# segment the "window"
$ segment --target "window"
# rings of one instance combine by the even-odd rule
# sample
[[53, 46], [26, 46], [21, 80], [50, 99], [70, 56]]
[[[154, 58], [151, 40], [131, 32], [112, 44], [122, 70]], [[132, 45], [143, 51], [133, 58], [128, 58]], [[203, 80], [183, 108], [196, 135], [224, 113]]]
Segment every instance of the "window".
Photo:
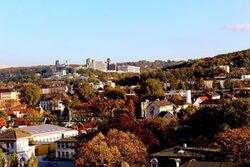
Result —
[[58, 151], [58, 157], [61, 157], [61, 153], [62, 152]]
[[68, 147], [68, 143], [66, 141], [65, 146], [67, 149]]
[[62, 153], [62, 158], [64, 158], [65, 157], [65, 153], [63, 151]]
[[60, 148], [61, 144], [62, 143], [57, 143], [57, 147]]
[[66, 158], [69, 158], [69, 154], [70, 153], [66, 152]]

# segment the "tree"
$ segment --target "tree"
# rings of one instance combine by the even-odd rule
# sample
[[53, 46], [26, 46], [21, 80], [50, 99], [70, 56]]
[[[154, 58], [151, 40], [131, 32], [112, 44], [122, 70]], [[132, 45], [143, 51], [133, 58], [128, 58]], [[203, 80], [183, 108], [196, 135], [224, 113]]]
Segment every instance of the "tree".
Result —
[[138, 167], [138, 166], [142, 167], [146, 167], [147, 165], [147, 150], [142, 141], [135, 135], [129, 132], [127, 132], [119, 131], [115, 129], [111, 129], [108, 133], [106, 137], [109, 144], [117, 147], [120, 152], [122, 159], [127, 162], [132, 167]]
[[2, 118], [6, 121], [8, 121], [8, 116], [5, 111], [2, 111], [1, 109], [0, 114], [0, 118]]
[[5, 163], [3, 151], [0, 147], [0, 167], [4, 167], [4, 163]]
[[34, 154], [33, 152], [30, 158], [27, 163], [26, 167], [38, 167], [38, 160]]
[[142, 86], [142, 89], [144, 93], [147, 98], [153, 99], [157, 97], [161, 97], [164, 96], [164, 92], [162, 83], [157, 79], [155, 79], [149, 78], [151, 79], [147, 79]]
[[216, 139], [217, 143], [218, 143], [222, 150], [227, 156], [228, 159], [232, 161], [249, 162], [250, 160], [250, 153], [249, 149], [250, 143], [250, 126], [246, 126], [246, 127], [235, 129], [228, 130], [219, 134]]
[[76, 86], [76, 92], [80, 98], [81, 99], [84, 101], [88, 101], [89, 100], [94, 96], [94, 92], [92, 87], [87, 81], [83, 81], [79, 83]]
[[9, 153], [7, 163], [7, 167], [15, 167], [19, 166], [19, 163], [17, 154], [15, 152], [10, 154]]
[[77, 167], [86, 166], [90, 166], [92, 163], [95, 167], [96, 166], [101, 163], [105, 163], [109, 166], [107, 167], [113, 167], [116, 161], [121, 159], [122, 158], [117, 146], [113, 146], [108, 144], [106, 139], [104, 135], [101, 133], [98, 134], [90, 140], [83, 144], [83, 146], [78, 150], [81, 155], [76, 158], [75, 163]]
[[147, 165], [147, 149], [139, 138], [133, 134], [129, 132], [125, 132], [119, 131], [115, 129], [111, 129], [106, 135], [99, 133], [90, 140], [85, 143], [80, 147], [79, 152], [81, 155], [77, 157], [75, 162], [76, 166], [87, 166], [93, 162], [93, 165], [97, 165], [103, 162], [109, 167], [113, 167], [116, 162], [122, 160], [128, 162], [131, 167], [139, 167], [137, 166], [146, 167]]
[[41, 92], [40, 87], [35, 84], [31, 83], [26, 84], [22, 85], [21, 90], [21, 100], [27, 104], [30, 105], [36, 105], [38, 102], [40, 98], [41, 94]]
[[0, 119], [0, 128], [2, 128], [2, 127], [7, 125], [5, 119], [1, 118]]

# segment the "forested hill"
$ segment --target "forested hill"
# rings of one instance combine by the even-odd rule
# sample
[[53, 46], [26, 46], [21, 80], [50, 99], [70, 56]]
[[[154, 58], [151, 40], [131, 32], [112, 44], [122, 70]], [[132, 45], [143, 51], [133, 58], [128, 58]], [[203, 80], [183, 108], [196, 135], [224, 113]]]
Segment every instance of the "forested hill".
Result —
[[239, 67], [237, 68], [244, 67], [250, 67], [250, 49], [245, 50], [239, 51], [224, 54], [216, 55], [218, 56], [204, 58], [192, 60], [187, 61], [180, 64], [177, 64], [172, 66], [168, 66], [164, 69], [172, 69], [190, 67], [196, 67], [201, 66], [199, 67], [206, 68], [215, 67], [221, 65], [229, 65], [232, 67]]

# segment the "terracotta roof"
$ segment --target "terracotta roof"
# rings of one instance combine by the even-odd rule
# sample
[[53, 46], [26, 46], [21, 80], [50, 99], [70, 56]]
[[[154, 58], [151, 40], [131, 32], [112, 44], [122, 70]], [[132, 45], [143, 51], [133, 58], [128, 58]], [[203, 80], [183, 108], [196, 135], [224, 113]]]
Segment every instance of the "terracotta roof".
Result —
[[0, 140], [17, 140], [19, 138], [23, 138], [30, 137], [32, 134], [23, 130], [19, 129], [10, 129], [3, 131], [0, 135]]
[[209, 99], [207, 96], [200, 96], [199, 98], [202, 102]]
[[173, 105], [171, 102], [163, 100], [159, 101], [155, 101], [155, 104], [160, 107], [162, 106]]

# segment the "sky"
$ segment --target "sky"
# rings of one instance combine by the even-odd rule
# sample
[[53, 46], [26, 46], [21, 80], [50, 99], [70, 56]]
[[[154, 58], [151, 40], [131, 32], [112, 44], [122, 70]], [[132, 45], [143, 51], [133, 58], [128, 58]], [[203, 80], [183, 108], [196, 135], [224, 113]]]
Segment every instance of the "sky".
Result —
[[109, 57], [114, 62], [122, 62], [144, 60], [185, 60], [213, 56], [218, 54], [247, 49], [250, 48], [250, 0], [135, 0], [0, 0], [0, 65], [23, 66], [54, 64], [55, 60], [60, 60], [60, 64], [66, 60], [73, 64], [85, 64], [85, 60], [88, 58], [104, 61]]

